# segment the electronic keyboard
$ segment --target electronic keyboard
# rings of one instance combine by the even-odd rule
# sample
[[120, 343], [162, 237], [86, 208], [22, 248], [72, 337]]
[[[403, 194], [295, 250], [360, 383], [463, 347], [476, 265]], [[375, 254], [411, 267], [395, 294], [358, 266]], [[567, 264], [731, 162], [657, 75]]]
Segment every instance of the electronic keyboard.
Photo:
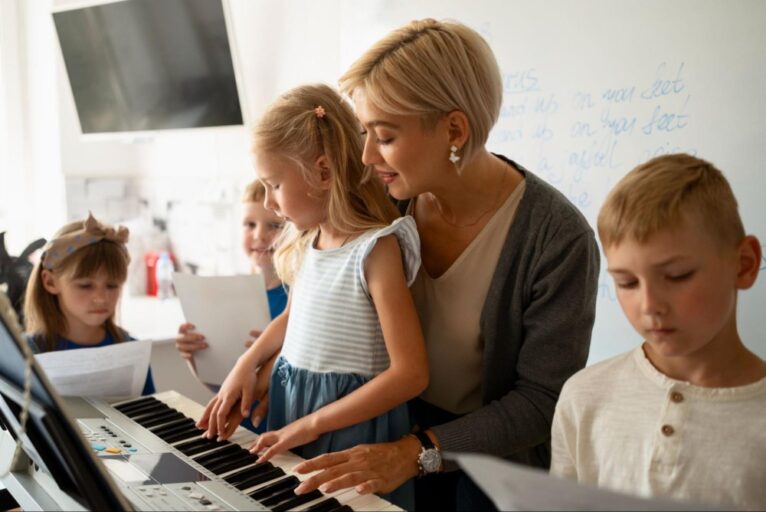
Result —
[[376, 495], [361, 495], [352, 489], [327, 494], [317, 490], [298, 496], [293, 491], [300, 481], [311, 476], [294, 474], [291, 469], [304, 459], [288, 452], [276, 456], [266, 463], [254, 464], [258, 457], [247, 450], [257, 438], [256, 434], [240, 426], [228, 441], [210, 440], [202, 437], [195, 424], [202, 415], [204, 407], [172, 390], [145, 397], [114, 403], [92, 398], [64, 398], [84, 435], [124, 494], [138, 510], [205, 510], [213, 512], [227, 510], [252, 510], [281, 512], [291, 510], [314, 512], [373, 510], [403, 510]]

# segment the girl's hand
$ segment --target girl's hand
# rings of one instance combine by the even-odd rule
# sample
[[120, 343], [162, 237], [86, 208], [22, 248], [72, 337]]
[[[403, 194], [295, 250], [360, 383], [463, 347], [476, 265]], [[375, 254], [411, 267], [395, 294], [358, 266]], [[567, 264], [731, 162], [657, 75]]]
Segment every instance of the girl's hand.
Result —
[[227, 438], [232, 434], [243, 418], [249, 414], [252, 403], [257, 397], [255, 393], [257, 381], [256, 370], [246, 355], [240, 357], [232, 370], [226, 378], [218, 394], [211, 399], [197, 424], [199, 428], [206, 429], [205, 437], [212, 438], [217, 437], [222, 440]]
[[406, 436], [400, 440], [388, 443], [368, 444], [359, 445], [343, 451], [325, 454], [303, 462], [294, 467], [294, 471], [301, 474], [321, 470], [321, 472], [303, 481], [296, 489], [296, 494], [303, 494], [318, 488], [323, 492], [328, 493], [352, 487], [361, 494], [378, 493], [387, 493], [395, 489], [418, 474], [417, 459], [421, 447], [418, 440], [410, 436]]
[[194, 352], [207, 348], [208, 346], [203, 335], [194, 331], [195, 327], [192, 323], [183, 323], [178, 330], [178, 335], [176, 338], [176, 347], [181, 357], [188, 361], [192, 361]]
[[319, 432], [313, 424], [312, 416], [306, 416], [293, 422], [279, 430], [265, 433], [260, 435], [258, 439], [250, 448], [250, 452], [254, 454], [266, 450], [255, 463], [260, 463], [265, 462], [277, 455], [292, 448], [306, 444], [315, 440], [319, 437]]

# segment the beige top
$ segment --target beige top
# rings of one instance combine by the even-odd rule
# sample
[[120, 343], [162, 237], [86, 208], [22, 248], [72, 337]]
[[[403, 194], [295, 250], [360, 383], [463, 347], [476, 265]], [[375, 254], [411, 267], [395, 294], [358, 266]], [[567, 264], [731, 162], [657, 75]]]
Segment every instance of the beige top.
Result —
[[499, 208], [486, 225], [445, 273], [435, 279], [430, 277], [422, 265], [411, 290], [423, 329], [429, 361], [430, 383], [421, 398], [430, 403], [455, 414], [465, 414], [481, 407], [482, 344], [480, 337], [480, 316], [498, 259], [525, 188], [523, 180]]
[[632, 351], [584, 369], [569, 379], [563, 388], [556, 409], [552, 432], [552, 458], [551, 473], [619, 491], [648, 496], [661, 496], [746, 509], [766, 510], [766, 378], [752, 384], [733, 388], [704, 388], [669, 378], [655, 369], [639, 347]]

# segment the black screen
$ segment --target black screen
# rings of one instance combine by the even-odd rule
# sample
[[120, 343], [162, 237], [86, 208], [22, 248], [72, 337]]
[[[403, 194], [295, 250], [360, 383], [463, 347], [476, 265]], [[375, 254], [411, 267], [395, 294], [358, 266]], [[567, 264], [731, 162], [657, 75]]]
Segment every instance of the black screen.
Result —
[[239, 125], [243, 122], [221, 0], [125, 0], [119, 2], [54, 13], [54, 21], [83, 133], [123, 132], [233, 125]]

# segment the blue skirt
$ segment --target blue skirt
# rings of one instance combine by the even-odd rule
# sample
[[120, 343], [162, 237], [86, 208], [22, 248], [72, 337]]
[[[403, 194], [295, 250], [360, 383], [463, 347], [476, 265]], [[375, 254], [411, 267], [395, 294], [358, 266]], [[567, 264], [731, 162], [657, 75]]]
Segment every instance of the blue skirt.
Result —
[[[269, 392], [268, 431], [277, 430], [351, 393], [366, 383], [370, 378], [350, 373], [324, 372], [313, 372], [305, 369], [293, 367], [284, 357], [280, 356], [274, 365]], [[322, 454], [344, 450], [360, 444], [389, 442], [398, 440], [412, 430], [406, 402], [375, 418], [332, 432], [326, 433], [310, 443], [291, 450], [307, 460]], [[391, 493], [383, 497], [406, 509], [412, 509], [414, 502], [414, 489], [412, 482], [408, 482]]]

